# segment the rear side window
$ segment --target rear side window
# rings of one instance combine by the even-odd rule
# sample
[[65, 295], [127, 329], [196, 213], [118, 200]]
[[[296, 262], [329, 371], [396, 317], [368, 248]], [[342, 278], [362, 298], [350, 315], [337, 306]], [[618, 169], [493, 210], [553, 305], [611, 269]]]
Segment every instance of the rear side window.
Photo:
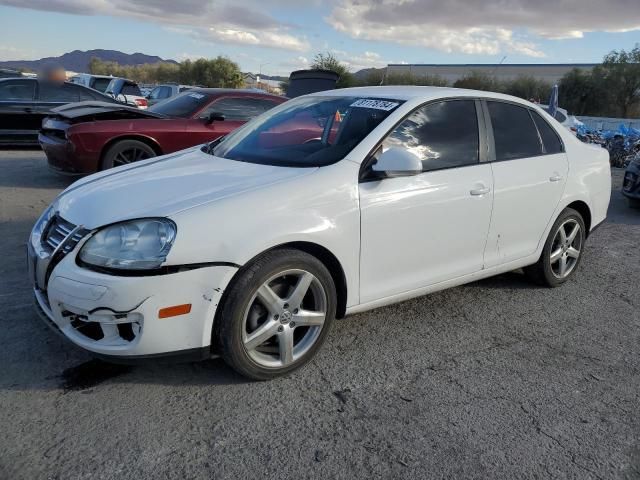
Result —
[[30, 101], [34, 99], [35, 93], [35, 81], [27, 80], [10, 80], [8, 81], [0, 82], [0, 101]]
[[496, 160], [509, 160], [536, 156], [542, 154], [542, 147], [536, 127], [529, 113], [528, 109], [507, 103], [487, 101], [492, 124], [496, 151]]
[[422, 161], [423, 171], [435, 170], [477, 164], [479, 160], [479, 136], [476, 109], [474, 100], [454, 100], [427, 105], [416, 110], [393, 131], [383, 142], [383, 150], [392, 147], [401, 147], [417, 155]]
[[39, 100], [43, 102], [66, 103], [76, 102], [80, 100], [79, 88], [74, 85], [66, 84], [60, 84], [44, 82], [41, 82], [39, 92]]
[[563, 152], [563, 145], [557, 133], [538, 113], [531, 111], [531, 114], [542, 139], [544, 147], [544, 152], [547, 154], [554, 154]]
[[139, 88], [137, 84], [125, 83], [123, 86], [121, 93], [125, 95], [143, 96], [142, 95], [141, 91]]
[[92, 82], [91, 81], [91, 86], [92, 88], [101, 92], [105, 92], [111, 80], [112, 79], [106, 78], [94, 78]]

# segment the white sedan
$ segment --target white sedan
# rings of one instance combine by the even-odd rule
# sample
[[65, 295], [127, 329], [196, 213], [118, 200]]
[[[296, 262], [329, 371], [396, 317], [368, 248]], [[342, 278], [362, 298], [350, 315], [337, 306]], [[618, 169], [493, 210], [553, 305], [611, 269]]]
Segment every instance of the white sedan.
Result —
[[29, 265], [38, 309], [48, 323], [75, 344], [102, 357], [119, 361], [163, 355], [201, 359], [219, 355], [242, 375], [264, 380], [293, 371], [310, 360], [326, 338], [333, 319], [524, 267], [534, 281], [556, 287], [575, 275], [589, 234], [606, 218], [611, 186], [607, 151], [582, 143], [536, 106], [518, 98], [486, 92], [426, 87], [373, 87], [329, 91], [293, 99], [263, 114], [220, 141], [89, 176], [69, 186], [39, 218], [28, 241]]

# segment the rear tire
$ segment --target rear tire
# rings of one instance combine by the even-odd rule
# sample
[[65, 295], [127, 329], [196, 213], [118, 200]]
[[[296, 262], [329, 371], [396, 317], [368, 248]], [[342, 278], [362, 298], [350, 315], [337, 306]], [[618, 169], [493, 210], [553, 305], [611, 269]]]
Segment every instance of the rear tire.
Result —
[[337, 304], [335, 287], [331, 274], [320, 260], [302, 251], [291, 249], [269, 251], [247, 266], [230, 285], [214, 330], [214, 338], [226, 363], [243, 376], [257, 380], [266, 380], [285, 375], [305, 365], [315, 354], [324, 342], [335, 317]]
[[112, 145], [106, 152], [103, 157], [101, 163], [101, 170], [109, 169], [118, 166], [124, 165], [156, 156], [156, 152], [150, 146], [143, 142], [136, 140], [121, 140]]
[[537, 284], [550, 287], [559, 287], [575, 274], [582, 257], [586, 235], [586, 229], [582, 216], [575, 210], [567, 207], [559, 216], [551, 229], [538, 262], [524, 269], [528, 277]]

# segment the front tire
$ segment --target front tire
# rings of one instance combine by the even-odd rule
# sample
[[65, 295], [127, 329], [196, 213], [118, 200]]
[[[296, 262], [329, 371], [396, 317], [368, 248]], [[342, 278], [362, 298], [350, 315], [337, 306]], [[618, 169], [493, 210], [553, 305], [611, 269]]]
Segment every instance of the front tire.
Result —
[[101, 162], [101, 170], [104, 170], [142, 160], [156, 156], [156, 152], [147, 144], [137, 140], [121, 140], [112, 145], [105, 153]]
[[559, 216], [553, 226], [546, 241], [540, 258], [536, 264], [525, 268], [525, 273], [535, 282], [541, 285], [551, 287], [557, 287], [561, 285], [574, 275], [582, 257], [586, 235], [586, 229], [582, 216], [575, 210], [567, 207]]
[[269, 252], [260, 257], [247, 267], [231, 285], [228, 295], [224, 301], [214, 334], [225, 362], [242, 375], [257, 380], [266, 380], [285, 375], [305, 365], [315, 354], [324, 342], [335, 317], [337, 301], [334, 282], [327, 268], [316, 258], [299, 250], [283, 249]]

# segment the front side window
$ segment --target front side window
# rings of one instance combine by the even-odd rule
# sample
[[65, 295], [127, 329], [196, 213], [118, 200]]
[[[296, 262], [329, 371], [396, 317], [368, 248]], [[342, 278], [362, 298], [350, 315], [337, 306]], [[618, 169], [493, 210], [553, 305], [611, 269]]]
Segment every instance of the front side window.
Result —
[[151, 106], [149, 111], [168, 116], [168, 117], [189, 118], [197, 112], [204, 108], [211, 100], [211, 95], [195, 91], [188, 91]]
[[537, 113], [531, 110], [531, 114], [537, 127], [543, 142], [545, 154], [554, 154], [564, 152], [563, 146], [559, 137], [555, 130]]
[[383, 151], [391, 147], [401, 147], [413, 153], [422, 161], [423, 171], [435, 170], [477, 164], [479, 160], [479, 139], [477, 115], [474, 100], [454, 100], [440, 102], [427, 105], [418, 109], [405, 120], [384, 140], [382, 145]]
[[204, 114], [215, 112], [224, 115], [225, 120], [238, 121], [247, 121], [261, 114], [267, 110], [263, 105], [263, 100], [246, 97], [225, 97], [216, 101], [209, 106]]
[[303, 96], [287, 102], [270, 110], [229, 135], [211, 150], [207, 148], [214, 156], [247, 162], [282, 166], [307, 167], [329, 165], [342, 159], [403, 102], [399, 100], [344, 96]]
[[487, 103], [491, 119], [495, 143], [496, 157], [498, 161], [531, 157], [543, 154], [542, 147], [535, 124], [526, 108], [507, 103], [489, 101]]
[[0, 101], [30, 101], [34, 99], [35, 91], [35, 81], [25, 80], [10, 80], [8, 81], [0, 82]]

